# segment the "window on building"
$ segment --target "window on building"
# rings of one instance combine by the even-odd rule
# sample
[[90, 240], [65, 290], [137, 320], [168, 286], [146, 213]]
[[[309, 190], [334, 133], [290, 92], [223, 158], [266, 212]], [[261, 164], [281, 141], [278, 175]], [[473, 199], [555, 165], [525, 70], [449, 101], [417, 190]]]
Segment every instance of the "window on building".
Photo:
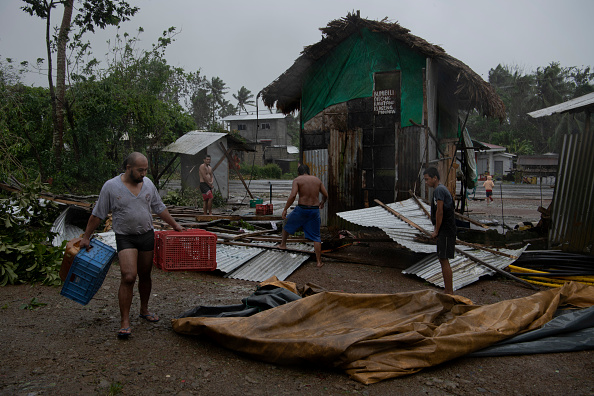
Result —
[[272, 144], [272, 140], [270, 139], [262, 139], [258, 141], [260, 142], [258, 143], [260, 143], [265, 147], [271, 146]]
[[242, 130], [247, 130], [247, 125], [245, 124], [238, 124], [237, 129], [237, 130], [241, 131]]
[[260, 127], [262, 130], [266, 129], [270, 129], [270, 123], [262, 123], [261, 122]]

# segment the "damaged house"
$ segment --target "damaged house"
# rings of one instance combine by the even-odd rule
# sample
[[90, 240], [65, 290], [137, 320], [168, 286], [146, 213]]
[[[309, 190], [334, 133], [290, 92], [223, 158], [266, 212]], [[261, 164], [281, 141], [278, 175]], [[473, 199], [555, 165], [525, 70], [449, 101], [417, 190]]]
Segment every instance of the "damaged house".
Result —
[[504, 105], [491, 86], [462, 62], [450, 56], [441, 48], [411, 34], [409, 30], [396, 23], [363, 19], [358, 12], [329, 23], [322, 31], [322, 41], [307, 47], [292, 66], [260, 92], [265, 105], [276, 108], [286, 114], [299, 110], [301, 115], [300, 158], [325, 184], [331, 198], [322, 216], [325, 225], [337, 225], [336, 213], [375, 205], [374, 201], [391, 202], [408, 198], [411, 190], [422, 197], [429, 198], [420, 174], [424, 167], [437, 166], [443, 182], [454, 193], [455, 173], [451, 165], [463, 122], [460, 117], [475, 109], [485, 116], [503, 119], [505, 115]]

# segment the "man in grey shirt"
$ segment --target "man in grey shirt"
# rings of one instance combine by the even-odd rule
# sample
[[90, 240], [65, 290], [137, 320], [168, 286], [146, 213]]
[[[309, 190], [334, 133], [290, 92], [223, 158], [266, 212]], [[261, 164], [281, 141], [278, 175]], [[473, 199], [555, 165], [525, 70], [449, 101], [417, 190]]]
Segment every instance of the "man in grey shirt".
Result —
[[116, 241], [121, 272], [121, 280], [118, 295], [121, 318], [121, 327], [117, 335], [121, 338], [130, 336], [130, 311], [135, 281], [138, 275], [138, 287], [140, 298], [140, 317], [150, 322], [157, 322], [160, 318], [154, 313], [150, 313], [148, 307], [152, 285], [151, 274], [154, 244], [154, 230], [152, 222], [152, 213], [155, 213], [177, 231], [185, 229], [175, 221], [166, 208], [151, 180], [145, 177], [148, 170], [148, 160], [142, 153], [132, 152], [123, 163], [125, 172], [107, 181], [103, 186], [86, 228], [80, 247], [88, 249], [91, 235], [107, 216], [112, 211], [112, 228], [116, 235]]

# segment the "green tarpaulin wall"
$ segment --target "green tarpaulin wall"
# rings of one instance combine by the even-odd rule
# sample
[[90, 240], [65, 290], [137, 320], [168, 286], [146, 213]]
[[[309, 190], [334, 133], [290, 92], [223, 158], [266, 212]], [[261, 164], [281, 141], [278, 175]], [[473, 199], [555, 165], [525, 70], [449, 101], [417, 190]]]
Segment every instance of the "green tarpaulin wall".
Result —
[[423, 114], [423, 68], [427, 67], [425, 57], [413, 51], [402, 44], [383, 34], [372, 32], [366, 29], [362, 29], [359, 34], [353, 34], [314, 64], [304, 82], [302, 96], [302, 110], [304, 123], [329, 106], [353, 99], [369, 97], [373, 96], [374, 80], [374, 73], [401, 70], [401, 114], [402, 126], [410, 126], [409, 119], [422, 124]]

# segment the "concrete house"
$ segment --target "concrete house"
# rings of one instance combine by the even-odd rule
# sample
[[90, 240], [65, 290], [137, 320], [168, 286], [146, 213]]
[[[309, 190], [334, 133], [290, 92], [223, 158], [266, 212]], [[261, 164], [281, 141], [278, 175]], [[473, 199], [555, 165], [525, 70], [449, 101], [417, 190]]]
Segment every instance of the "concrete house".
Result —
[[507, 153], [505, 147], [483, 142], [474, 141], [474, 145], [476, 150], [476, 156], [477, 170], [480, 180], [486, 180], [486, 174], [490, 175], [496, 178], [500, 178], [505, 176], [514, 170], [514, 162], [515, 154]]
[[292, 152], [292, 148], [290, 138], [287, 133], [287, 124], [286, 115], [278, 113], [273, 114], [267, 113], [233, 115], [223, 118], [229, 131], [238, 131], [241, 137], [245, 138], [247, 143], [251, 144], [256, 151], [252, 153], [243, 153], [243, 161], [261, 166], [271, 163], [282, 163], [296, 159]]
[[337, 225], [336, 213], [375, 205], [374, 199], [387, 203], [408, 198], [410, 189], [425, 199], [430, 196], [422, 180], [422, 169], [431, 166], [439, 167], [442, 180], [454, 194], [456, 172], [450, 167], [462, 129], [458, 117], [475, 109], [485, 116], [503, 119], [505, 115], [504, 105], [491, 86], [462, 62], [450, 56], [441, 48], [431, 44], [395, 23], [362, 19], [358, 12], [329, 23], [322, 31], [323, 37], [320, 42], [306, 47], [294, 64], [260, 93], [266, 106], [275, 107], [286, 115], [298, 109], [301, 115], [300, 160], [309, 165], [312, 173], [321, 178], [329, 191], [330, 199], [322, 217], [327, 225]]

